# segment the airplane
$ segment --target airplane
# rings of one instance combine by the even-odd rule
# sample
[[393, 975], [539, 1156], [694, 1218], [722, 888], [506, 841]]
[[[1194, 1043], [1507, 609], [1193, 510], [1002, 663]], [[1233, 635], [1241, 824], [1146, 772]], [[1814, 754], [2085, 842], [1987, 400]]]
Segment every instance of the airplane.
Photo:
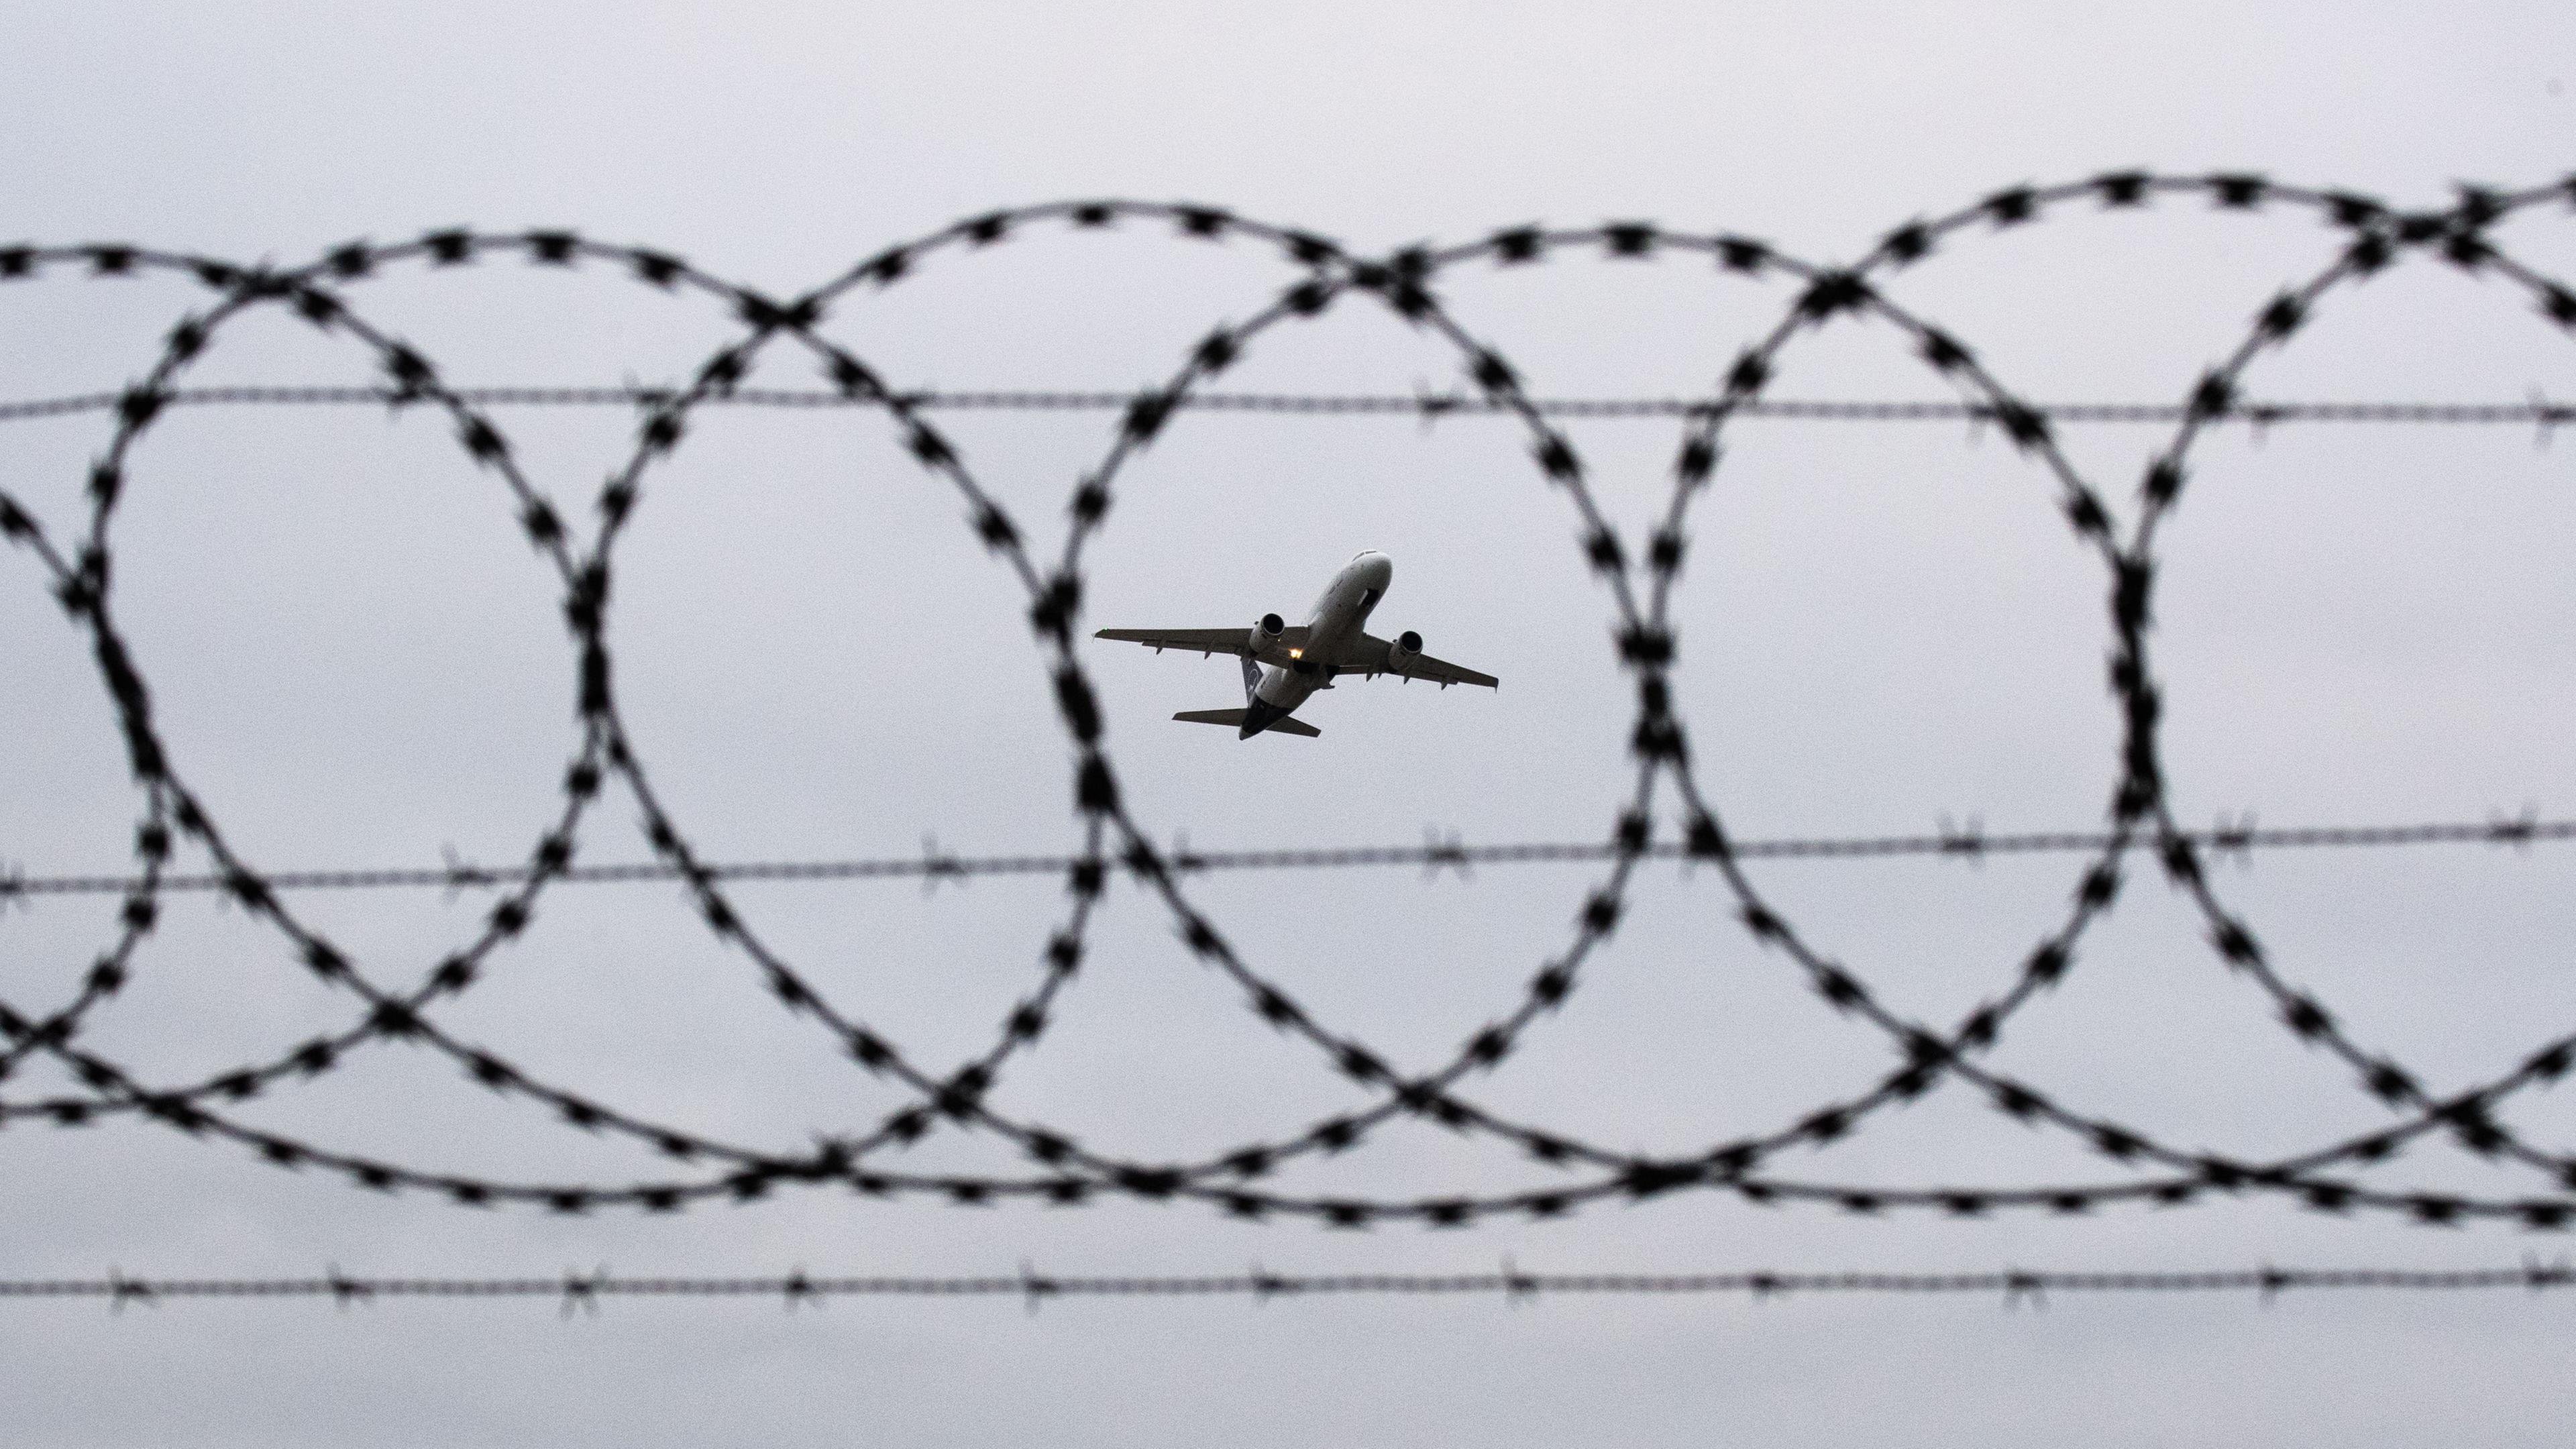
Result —
[[1316, 691], [1333, 688], [1336, 676], [1393, 674], [1401, 678], [1498, 688], [1496, 678], [1422, 654], [1422, 636], [1408, 629], [1391, 641], [1366, 634], [1362, 627], [1392, 582], [1392, 560], [1377, 551], [1362, 551], [1339, 571], [1318, 601], [1308, 624], [1290, 626], [1276, 613], [1266, 613], [1249, 629], [1101, 629], [1094, 637], [1144, 644], [1157, 650], [1175, 648], [1236, 655], [1241, 661], [1247, 702], [1245, 708], [1177, 712], [1175, 721], [1237, 726], [1239, 740], [1264, 732], [1319, 738], [1321, 731], [1291, 714]]

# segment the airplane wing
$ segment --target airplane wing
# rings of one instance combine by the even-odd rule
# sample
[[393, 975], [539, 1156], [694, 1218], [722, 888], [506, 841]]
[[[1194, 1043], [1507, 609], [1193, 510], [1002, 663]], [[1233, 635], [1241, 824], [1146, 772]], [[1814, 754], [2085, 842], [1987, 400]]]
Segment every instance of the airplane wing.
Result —
[[[1101, 629], [1094, 637], [1142, 644], [1158, 650], [1175, 649], [1211, 654], [1224, 653], [1239, 657], [1252, 654], [1249, 628], [1157, 630], [1143, 629]], [[1277, 643], [1259, 652], [1256, 662], [1284, 666], [1293, 662], [1290, 650], [1303, 650], [1309, 631], [1306, 625], [1290, 625], [1284, 631]]]
[[1494, 677], [1423, 654], [1414, 654], [1400, 670], [1390, 666], [1391, 648], [1389, 641], [1363, 633], [1358, 640], [1343, 651], [1343, 657], [1330, 661], [1341, 673], [1393, 673], [1405, 678], [1431, 681], [1443, 685], [1462, 684], [1496, 688], [1499, 683]]

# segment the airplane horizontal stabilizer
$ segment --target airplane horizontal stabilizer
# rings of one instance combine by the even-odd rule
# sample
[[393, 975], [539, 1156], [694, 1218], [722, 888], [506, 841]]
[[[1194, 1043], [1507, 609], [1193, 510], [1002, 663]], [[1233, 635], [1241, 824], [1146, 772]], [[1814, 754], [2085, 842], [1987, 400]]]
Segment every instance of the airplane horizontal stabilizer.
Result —
[[[1173, 717], [1176, 721], [1213, 724], [1240, 727], [1247, 713], [1245, 709], [1188, 711], [1180, 712]], [[1315, 727], [1293, 717], [1283, 716], [1272, 721], [1263, 732], [1289, 734], [1312, 738], [1320, 737], [1321, 731]]]

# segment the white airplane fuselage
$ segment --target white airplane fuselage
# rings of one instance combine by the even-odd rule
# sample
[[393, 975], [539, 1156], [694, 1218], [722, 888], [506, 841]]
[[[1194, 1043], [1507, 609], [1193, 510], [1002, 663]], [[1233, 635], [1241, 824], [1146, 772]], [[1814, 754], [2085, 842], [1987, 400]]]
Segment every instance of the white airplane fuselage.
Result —
[[1345, 645], [1358, 640], [1372, 611], [1381, 602], [1392, 580], [1392, 561], [1383, 553], [1365, 550], [1338, 571], [1318, 600], [1309, 621], [1305, 644], [1293, 651], [1291, 664], [1266, 666], [1249, 702], [1240, 735], [1248, 738], [1272, 721], [1293, 712], [1317, 690], [1331, 687], [1332, 670], [1308, 661], [1339, 658]]

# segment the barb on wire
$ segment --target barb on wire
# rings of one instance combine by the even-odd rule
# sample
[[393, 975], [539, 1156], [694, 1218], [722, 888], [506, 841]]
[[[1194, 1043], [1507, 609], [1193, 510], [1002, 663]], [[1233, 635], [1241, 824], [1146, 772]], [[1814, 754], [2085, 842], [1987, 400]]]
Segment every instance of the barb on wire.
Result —
[[1938, 817], [1938, 848], [1941, 854], [1963, 859], [1973, 866], [1982, 865], [1988, 849], [1981, 816], [1970, 815], [1963, 826], [1954, 826], [1947, 814]]

